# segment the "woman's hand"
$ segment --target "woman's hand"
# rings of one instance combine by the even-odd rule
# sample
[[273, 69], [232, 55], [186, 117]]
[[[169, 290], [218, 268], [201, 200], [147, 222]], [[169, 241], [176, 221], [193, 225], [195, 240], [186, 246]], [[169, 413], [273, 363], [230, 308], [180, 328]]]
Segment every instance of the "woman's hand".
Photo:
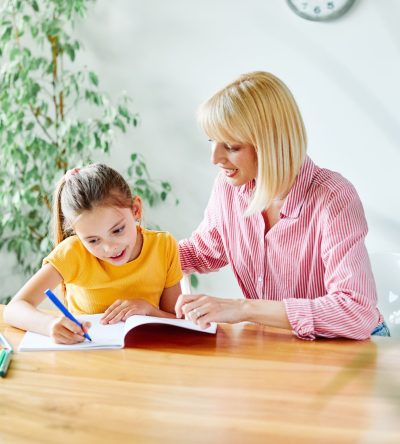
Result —
[[121, 321], [126, 321], [127, 318], [133, 315], [150, 315], [155, 311], [155, 307], [148, 302], [144, 300], [137, 299], [135, 300], [117, 300], [105, 311], [104, 316], [99, 320], [103, 324], [114, 324]]
[[175, 308], [177, 318], [182, 318], [183, 316], [198, 325], [203, 329], [209, 327], [211, 322], [217, 322], [236, 323], [244, 321], [243, 304], [244, 300], [238, 299], [224, 299], [203, 294], [196, 294], [194, 295], [180, 295], [177, 301]]
[[61, 317], [55, 319], [50, 325], [50, 336], [56, 343], [63, 344], [73, 344], [83, 342], [85, 341], [84, 333], [87, 333], [92, 323], [86, 321], [82, 322], [82, 329], [76, 323], [65, 317]]

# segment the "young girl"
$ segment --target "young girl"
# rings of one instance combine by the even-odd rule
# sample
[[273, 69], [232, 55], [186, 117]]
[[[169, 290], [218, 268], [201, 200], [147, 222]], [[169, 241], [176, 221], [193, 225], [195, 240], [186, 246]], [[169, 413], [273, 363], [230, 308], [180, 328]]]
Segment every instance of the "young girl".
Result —
[[68, 309], [77, 314], [104, 313], [101, 323], [114, 323], [125, 320], [135, 314], [174, 318], [174, 306], [181, 291], [179, 282], [182, 277], [179, 261], [176, 242], [169, 233], [158, 231], [151, 231], [141, 228], [139, 223], [142, 215], [142, 206], [140, 198], [132, 195], [129, 185], [117, 171], [103, 164], [94, 164], [82, 169], [76, 168], [67, 172], [57, 185], [54, 201], [54, 215], [55, 249], [44, 259], [42, 268], [26, 283], [7, 306], [4, 313], [5, 321], [17, 327], [50, 336], [58, 343], [69, 344], [85, 341], [83, 335], [91, 325], [85, 322], [82, 329], [69, 319], [42, 312], [35, 307], [46, 298], [43, 292], [48, 288], [54, 288], [60, 284], [64, 287]]

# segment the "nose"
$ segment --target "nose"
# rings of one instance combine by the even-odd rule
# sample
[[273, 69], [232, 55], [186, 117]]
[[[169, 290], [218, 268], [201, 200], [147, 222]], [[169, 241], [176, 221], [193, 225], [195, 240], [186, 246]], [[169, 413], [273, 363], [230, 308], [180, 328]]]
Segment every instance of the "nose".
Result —
[[110, 253], [111, 252], [113, 253], [115, 249], [115, 247], [112, 243], [108, 242], [103, 242], [103, 249], [106, 254]]
[[216, 165], [225, 163], [224, 154], [224, 144], [222, 143], [213, 141], [212, 144], [211, 158], [211, 162]]

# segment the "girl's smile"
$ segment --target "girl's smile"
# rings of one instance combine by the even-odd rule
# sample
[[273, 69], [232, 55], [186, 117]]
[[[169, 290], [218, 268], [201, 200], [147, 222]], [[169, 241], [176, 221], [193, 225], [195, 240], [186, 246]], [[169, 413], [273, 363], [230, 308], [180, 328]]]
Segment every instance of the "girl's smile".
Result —
[[123, 259], [126, 251], [126, 249], [125, 249], [120, 253], [118, 253], [114, 255], [109, 258], [111, 261], [115, 261], [117, 262], [122, 259]]

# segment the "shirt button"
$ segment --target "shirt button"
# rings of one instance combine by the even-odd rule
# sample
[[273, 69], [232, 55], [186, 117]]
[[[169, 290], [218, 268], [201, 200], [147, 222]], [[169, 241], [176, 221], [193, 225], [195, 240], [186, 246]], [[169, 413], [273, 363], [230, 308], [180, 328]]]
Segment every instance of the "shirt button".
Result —
[[262, 276], [259, 276], [258, 278], [258, 282], [262, 282], [263, 280]]

